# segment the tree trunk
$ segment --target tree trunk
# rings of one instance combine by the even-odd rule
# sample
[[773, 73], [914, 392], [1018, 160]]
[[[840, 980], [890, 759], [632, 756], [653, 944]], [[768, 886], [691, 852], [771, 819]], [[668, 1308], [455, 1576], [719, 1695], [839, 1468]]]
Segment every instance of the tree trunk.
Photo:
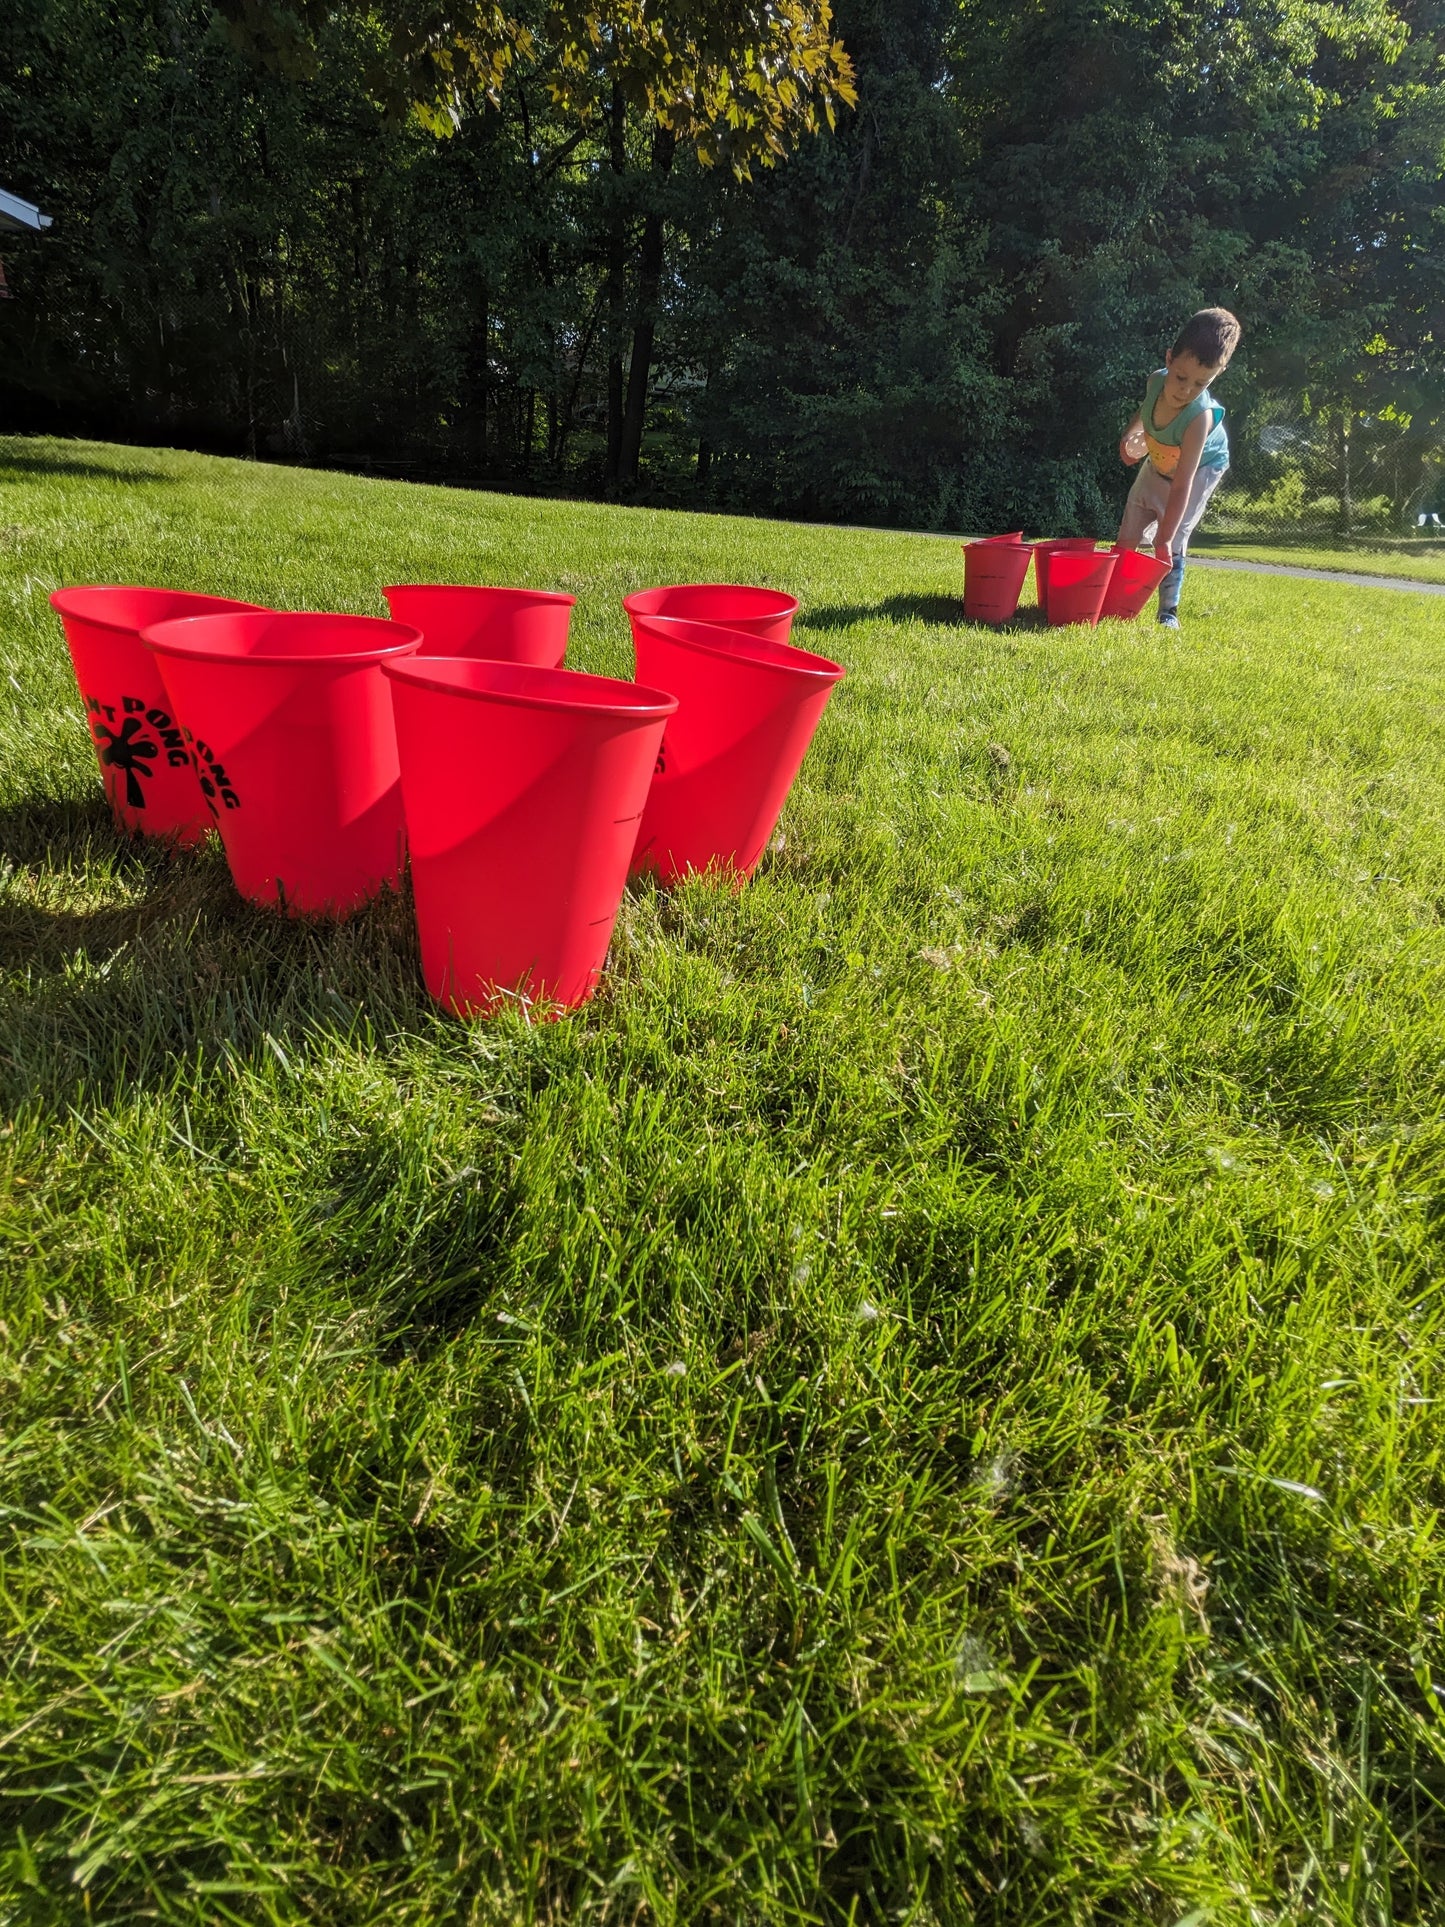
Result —
[[607, 494], [616, 495], [620, 476], [623, 427], [623, 378], [622, 347], [625, 324], [625, 215], [622, 186], [625, 169], [625, 102], [619, 86], [614, 85], [608, 123], [613, 202], [609, 213], [605, 283], [607, 318], [607, 393], [608, 415], [606, 463], [604, 481]]
[[487, 465], [488, 441], [490, 315], [488, 283], [484, 280], [481, 285], [477, 314], [469, 350], [469, 384], [471, 391], [470, 425], [472, 463], [477, 473], [484, 473]]
[[[705, 494], [709, 482], [712, 453], [711, 443], [706, 432], [699, 432], [695, 476], [695, 490], [700, 495]], [[701, 411], [706, 421], [708, 412], [708, 400], [713, 370], [709, 364], [705, 371]]]
[[599, 295], [591, 308], [578, 353], [577, 363], [570, 388], [563, 406], [557, 448], [557, 465], [560, 469], [565, 459], [566, 446], [574, 421], [576, 406], [587, 361], [601, 310], [603, 296]]
[[660, 125], [654, 129], [652, 148], [652, 173], [653, 203], [646, 216], [638, 269], [638, 314], [633, 336], [619, 464], [620, 480], [635, 485], [638, 479], [642, 436], [645, 422], [647, 390], [652, 361], [664, 250], [664, 221], [659, 192], [672, 164], [677, 141], [672, 131]]
[[1343, 409], [1340, 422], [1340, 516], [1342, 533], [1348, 536], [1352, 531], [1353, 511], [1351, 481], [1350, 416], [1348, 409]]

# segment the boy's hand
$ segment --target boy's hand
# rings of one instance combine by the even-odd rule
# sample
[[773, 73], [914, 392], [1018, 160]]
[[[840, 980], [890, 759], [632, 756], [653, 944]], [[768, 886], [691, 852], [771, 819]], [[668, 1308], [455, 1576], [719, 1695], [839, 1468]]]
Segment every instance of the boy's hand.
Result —
[[1163, 564], [1167, 567], [1172, 567], [1173, 555], [1172, 557], [1171, 539], [1159, 538], [1154, 545], [1154, 554], [1156, 561]]

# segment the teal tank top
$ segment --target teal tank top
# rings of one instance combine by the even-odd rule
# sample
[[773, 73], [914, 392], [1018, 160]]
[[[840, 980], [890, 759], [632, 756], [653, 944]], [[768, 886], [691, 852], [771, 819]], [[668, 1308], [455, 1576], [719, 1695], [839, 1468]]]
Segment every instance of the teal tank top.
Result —
[[1209, 411], [1213, 421], [1200, 457], [1200, 468], [1228, 467], [1229, 461], [1229, 443], [1223, 424], [1225, 410], [1206, 390], [1161, 429], [1153, 426], [1153, 411], [1168, 371], [1161, 368], [1149, 377], [1141, 417], [1151, 463], [1161, 475], [1170, 476], [1178, 465], [1183, 434], [1203, 411]]

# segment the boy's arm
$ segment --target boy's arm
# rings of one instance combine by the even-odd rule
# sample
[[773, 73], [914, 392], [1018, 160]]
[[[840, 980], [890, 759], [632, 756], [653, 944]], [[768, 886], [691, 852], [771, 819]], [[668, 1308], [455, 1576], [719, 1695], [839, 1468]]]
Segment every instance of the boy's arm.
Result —
[[1181, 457], [1172, 477], [1170, 490], [1165, 509], [1158, 524], [1154, 546], [1156, 561], [1172, 562], [1172, 543], [1184, 516], [1204, 445], [1213, 422], [1207, 412], [1202, 412], [1186, 429], [1181, 445]]
[[1136, 411], [1124, 430], [1119, 443], [1119, 452], [1121, 460], [1131, 466], [1143, 459], [1143, 453], [1129, 446], [1135, 435], [1143, 435], [1142, 411]]

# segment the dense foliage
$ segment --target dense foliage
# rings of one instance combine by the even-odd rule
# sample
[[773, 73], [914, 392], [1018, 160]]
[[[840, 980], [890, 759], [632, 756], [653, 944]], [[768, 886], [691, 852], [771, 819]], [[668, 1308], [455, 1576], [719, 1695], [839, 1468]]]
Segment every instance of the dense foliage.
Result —
[[[707, 49], [687, 25], [756, 9], [543, 8], [495, 71], [419, 70], [406, 22], [457, 17], [401, 1], [304, 10], [307, 59], [257, 58], [257, 5], [235, 0], [224, 25], [203, 0], [13, 0], [0, 27], [0, 180], [55, 213], [53, 233], [6, 252], [15, 301], [0, 306], [0, 408], [11, 425], [78, 428], [433, 473], [876, 521], [1107, 526], [1124, 483], [1113, 440], [1181, 315], [1204, 301], [1234, 306], [1247, 334], [1227, 387], [1239, 477], [1266, 500], [1303, 499], [1299, 455], [1325, 452], [1340, 519], [1405, 508], [1433, 486], [1445, 413], [1444, 5], [1438, 0], [1237, 0], [1200, 7], [1173, 0], [844, 0], [830, 26], [825, 7], [774, 8], [791, 78], [769, 129], [739, 39]], [[690, 120], [666, 72], [602, 34], [591, 56], [557, 26], [572, 18], [675, 21], [669, 55], [714, 91]], [[727, 150], [728, 88], [740, 133]]]

